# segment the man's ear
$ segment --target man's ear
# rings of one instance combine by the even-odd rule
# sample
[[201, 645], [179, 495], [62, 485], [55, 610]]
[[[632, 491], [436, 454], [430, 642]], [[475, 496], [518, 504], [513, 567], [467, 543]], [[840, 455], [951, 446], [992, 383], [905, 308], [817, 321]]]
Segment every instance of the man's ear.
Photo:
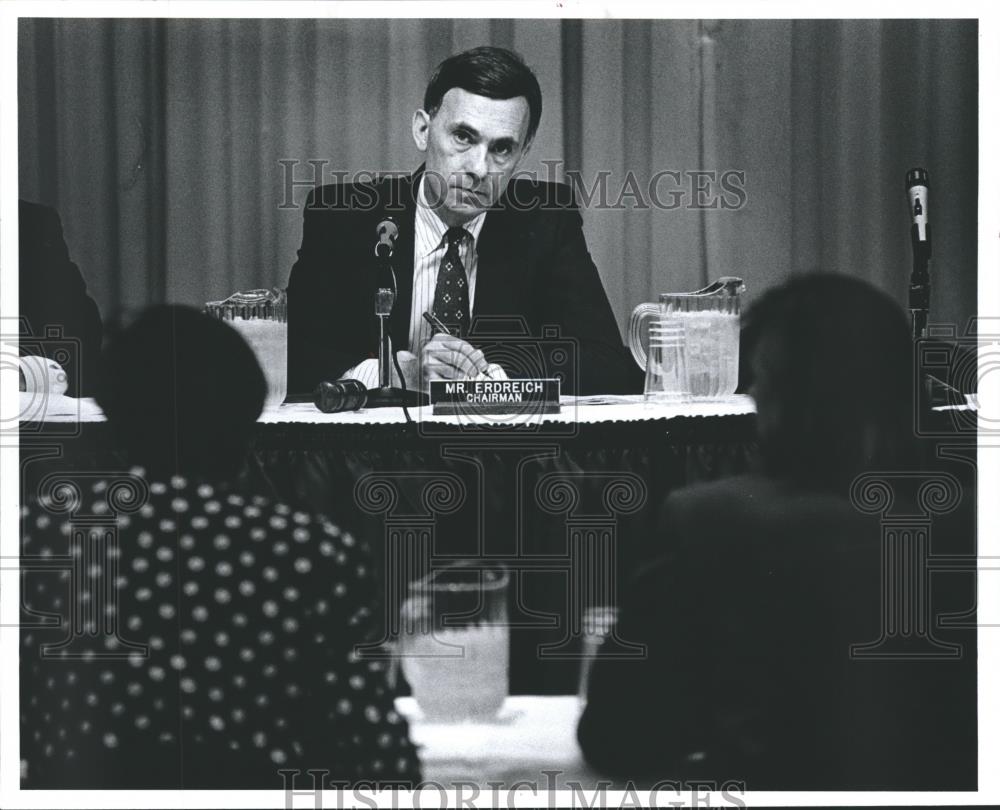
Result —
[[431, 117], [424, 109], [419, 109], [414, 112], [412, 123], [412, 133], [415, 144], [418, 151], [422, 152], [426, 151]]

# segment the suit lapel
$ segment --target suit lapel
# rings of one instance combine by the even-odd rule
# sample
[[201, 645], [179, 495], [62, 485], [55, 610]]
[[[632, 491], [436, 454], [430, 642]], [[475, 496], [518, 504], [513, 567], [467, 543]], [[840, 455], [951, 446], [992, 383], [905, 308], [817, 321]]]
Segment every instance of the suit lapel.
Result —
[[[400, 231], [394, 251], [393, 266], [396, 274], [397, 294], [391, 319], [391, 333], [395, 349], [409, 348], [410, 322], [413, 292], [415, 229], [415, 216], [416, 208], [415, 195], [423, 167], [421, 166], [412, 176], [391, 181], [398, 184], [392, 188], [390, 199], [383, 204], [390, 209], [385, 212], [399, 217]], [[403, 209], [401, 213], [390, 208], [399, 206]]]
[[490, 210], [487, 214], [478, 241], [476, 290], [473, 311], [473, 316], [503, 315], [507, 316], [523, 312], [524, 306], [518, 299], [518, 291], [521, 287], [519, 275], [524, 272], [529, 262], [531, 242], [531, 233], [517, 232], [515, 217], [510, 208]]

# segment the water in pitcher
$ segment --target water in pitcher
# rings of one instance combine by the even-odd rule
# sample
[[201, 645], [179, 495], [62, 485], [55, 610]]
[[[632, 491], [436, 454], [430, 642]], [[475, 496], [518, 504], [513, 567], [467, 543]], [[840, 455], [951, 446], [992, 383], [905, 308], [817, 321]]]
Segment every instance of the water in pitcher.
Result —
[[255, 318], [248, 319], [236, 317], [228, 321], [243, 337], [254, 352], [265, 376], [268, 388], [264, 409], [275, 408], [281, 405], [285, 398], [287, 390], [287, 340], [288, 326], [286, 322], [259, 319]]
[[287, 388], [287, 296], [284, 290], [275, 288], [250, 290], [235, 293], [224, 300], [207, 302], [204, 309], [207, 314], [225, 321], [238, 331], [253, 351], [263, 372], [267, 385], [267, 391], [264, 408], [271, 409], [279, 407], [285, 399]]
[[426, 718], [433, 721], [486, 720], [496, 716], [503, 704], [508, 692], [509, 646], [509, 632], [506, 626], [486, 624], [438, 631], [432, 634], [404, 635], [401, 652], [403, 671], [420, 708]]
[[[630, 316], [627, 332], [627, 341], [637, 365], [647, 373], [646, 395], [655, 402], [658, 398], [659, 388], [651, 383], [651, 370], [657, 373], [656, 356], [646, 351], [646, 345], [662, 348], [655, 342], [666, 335], [684, 334], [681, 341], [668, 341], [675, 355], [684, 354], [688, 396], [695, 400], [723, 399], [735, 393], [739, 375], [739, 348], [741, 297], [746, 290], [741, 278], [725, 276], [697, 291], [686, 293], [661, 293], [656, 303], [646, 302], [637, 305]], [[668, 392], [674, 383], [664, 377], [663, 391]]]
[[683, 324], [686, 337], [686, 355], [691, 395], [700, 398], [716, 398], [728, 395], [735, 391], [738, 383], [738, 351], [740, 322], [738, 314], [712, 311], [671, 312], [667, 317], [669, 321]]

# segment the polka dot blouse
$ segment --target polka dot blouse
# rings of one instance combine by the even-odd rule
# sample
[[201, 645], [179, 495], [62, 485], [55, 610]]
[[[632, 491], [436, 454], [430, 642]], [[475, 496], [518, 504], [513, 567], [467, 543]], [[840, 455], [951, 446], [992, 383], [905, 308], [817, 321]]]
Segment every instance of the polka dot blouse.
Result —
[[282, 789], [290, 771], [300, 770], [296, 787], [312, 787], [305, 770], [326, 771], [325, 784], [367, 782], [407, 785], [419, 782], [419, 765], [405, 720], [395, 712], [385, 664], [355, 647], [379, 639], [381, 629], [373, 626], [377, 590], [366, 548], [334, 525], [258, 495], [251, 496], [179, 477], [149, 482], [139, 468], [117, 478], [63, 475], [22, 510], [21, 730], [22, 785], [27, 788], [193, 788]]

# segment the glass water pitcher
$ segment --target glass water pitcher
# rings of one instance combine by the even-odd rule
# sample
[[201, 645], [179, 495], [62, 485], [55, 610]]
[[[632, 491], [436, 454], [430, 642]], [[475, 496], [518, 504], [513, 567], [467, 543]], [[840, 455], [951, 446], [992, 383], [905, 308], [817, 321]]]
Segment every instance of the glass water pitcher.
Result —
[[268, 389], [264, 410], [278, 408], [283, 402], [287, 393], [287, 343], [288, 339], [287, 298], [284, 290], [273, 288], [237, 292], [222, 301], [206, 302], [205, 312], [228, 323], [240, 333], [254, 352], [266, 378]]
[[631, 313], [628, 331], [628, 344], [639, 367], [647, 371], [649, 337], [651, 333], [658, 334], [665, 329], [681, 328], [683, 332], [689, 391], [691, 397], [697, 399], [714, 399], [734, 394], [738, 384], [738, 375], [741, 296], [746, 289], [741, 278], [724, 277], [704, 288], [693, 292], [660, 294], [658, 303], [641, 303]]

